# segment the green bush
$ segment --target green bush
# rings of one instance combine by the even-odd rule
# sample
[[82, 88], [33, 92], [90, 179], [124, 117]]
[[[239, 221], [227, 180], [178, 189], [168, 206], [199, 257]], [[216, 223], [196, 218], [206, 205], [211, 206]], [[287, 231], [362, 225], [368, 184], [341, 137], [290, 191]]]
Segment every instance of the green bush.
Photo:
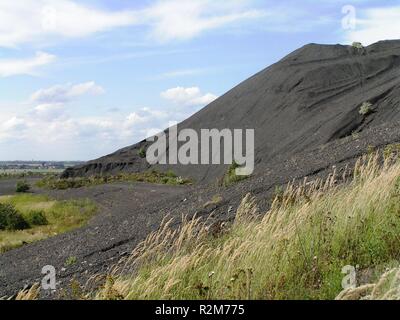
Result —
[[17, 230], [22, 230], [30, 228], [29, 224], [24, 218], [15, 208], [15, 207], [10, 204], [4, 204], [0, 203], [0, 230], [8, 230], [12, 231]]
[[37, 210], [33, 211], [30, 211], [25, 217], [26, 221], [32, 226], [39, 226], [48, 225], [48, 221], [43, 211]]
[[16, 192], [19, 193], [25, 193], [29, 191], [30, 189], [30, 185], [25, 181], [18, 181], [16, 187]]
[[167, 177], [172, 178], [176, 178], [177, 176], [172, 170], [168, 170], [165, 174]]

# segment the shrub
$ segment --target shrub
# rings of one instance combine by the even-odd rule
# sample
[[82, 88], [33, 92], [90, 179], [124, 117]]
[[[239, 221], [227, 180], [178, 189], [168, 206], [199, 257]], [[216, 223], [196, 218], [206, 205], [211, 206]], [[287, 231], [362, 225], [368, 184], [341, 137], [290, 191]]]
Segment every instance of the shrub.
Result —
[[146, 158], [146, 151], [143, 147], [141, 148], [140, 148], [139, 152], [139, 156], [142, 158]]
[[166, 176], [172, 178], [176, 178], [177, 177], [175, 173], [171, 170], [168, 170], [165, 174]]
[[169, 184], [170, 180], [170, 178], [168, 177], [163, 177], [161, 180], [162, 183], [165, 184]]
[[16, 186], [16, 192], [19, 193], [25, 193], [29, 191], [30, 189], [30, 185], [25, 181], [19, 181]]
[[33, 211], [30, 211], [25, 217], [27, 222], [32, 226], [39, 226], [48, 225], [48, 221], [43, 211], [37, 210]]
[[238, 182], [247, 178], [247, 176], [240, 176], [236, 174], [236, 169], [240, 167], [236, 162], [233, 162], [229, 168], [223, 179], [223, 186], [228, 186], [234, 183]]
[[8, 230], [12, 231], [17, 230], [23, 230], [29, 228], [29, 224], [24, 218], [15, 208], [15, 207], [10, 204], [1, 204], [0, 202], [0, 230]]
[[358, 42], [353, 42], [352, 45], [353, 48], [360, 49], [364, 49], [364, 45], [363, 47], [362, 43]]
[[373, 105], [369, 102], [364, 102], [361, 106], [359, 112], [360, 115], [366, 116], [372, 113], [373, 111], [372, 107]]

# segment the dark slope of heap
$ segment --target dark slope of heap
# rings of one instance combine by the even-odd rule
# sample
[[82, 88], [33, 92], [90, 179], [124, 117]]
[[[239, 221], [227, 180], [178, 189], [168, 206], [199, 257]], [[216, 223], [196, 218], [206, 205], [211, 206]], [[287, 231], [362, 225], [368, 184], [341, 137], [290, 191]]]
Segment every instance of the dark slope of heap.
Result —
[[[358, 49], [351, 46], [309, 44], [297, 50], [278, 62], [245, 81], [179, 125], [179, 129], [187, 128], [200, 129], [223, 129], [254, 128], [256, 133], [256, 170], [263, 170], [277, 157], [289, 158], [295, 154], [362, 131], [366, 129], [400, 119], [400, 40], [379, 42], [363, 49]], [[63, 176], [68, 177], [85, 176], [101, 174], [115, 174], [121, 172], [135, 172], [149, 169], [149, 165], [139, 155], [140, 148], [147, 147], [148, 143], [143, 141], [135, 145], [120, 150], [112, 154], [66, 171]], [[160, 168], [171, 169], [181, 176], [189, 176], [200, 182], [212, 182], [226, 172], [226, 166], [178, 166]], [[361, 115], [359, 109], [365, 101], [373, 104], [373, 112], [366, 116]]]

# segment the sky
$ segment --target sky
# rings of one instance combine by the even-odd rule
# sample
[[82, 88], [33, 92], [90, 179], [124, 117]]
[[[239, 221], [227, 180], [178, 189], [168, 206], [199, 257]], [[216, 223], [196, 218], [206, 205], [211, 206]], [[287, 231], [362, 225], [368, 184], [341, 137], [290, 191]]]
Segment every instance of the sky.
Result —
[[182, 121], [255, 73], [276, 62], [292, 51], [308, 43], [347, 44], [357, 41], [367, 45], [380, 40], [400, 38], [400, 0], [284, 0], [278, 1], [258, 0], [25, 0], [0, 0], [0, 160], [90, 160], [135, 143], [168, 127], [173, 122]]

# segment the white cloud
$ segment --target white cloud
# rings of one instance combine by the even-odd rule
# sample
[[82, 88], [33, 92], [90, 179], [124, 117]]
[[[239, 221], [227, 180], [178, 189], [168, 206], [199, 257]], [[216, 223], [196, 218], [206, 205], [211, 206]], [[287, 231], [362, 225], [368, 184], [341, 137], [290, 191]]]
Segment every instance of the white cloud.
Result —
[[43, 104], [63, 103], [71, 101], [74, 98], [85, 95], [101, 95], [106, 91], [101, 87], [92, 81], [88, 82], [74, 85], [70, 84], [60, 85], [56, 85], [52, 87], [38, 90], [37, 92], [33, 93], [31, 97], [31, 101]]
[[86, 6], [77, 1], [67, 0], [38, 0], [8, 1], [1, 0], [0, 5], [0, 47], [15, 47], [22, 44], [40, 42], [62, 38], [80, 38], [121, 27], [134, 26], [143, 26], [147, 27], [152, 38], [158, 41], [185, 40], [195, 37], [205, 31], [229, 25], [241, 21], [259, 18], [265, 15], [264, 11], [247, 8], [254, 1], [248, 0], [232, 0], [223, 2], [207, 0], [160, 0], [140, 10], [131, 10], [109, 11]]
[[7, 139], [11, 139], [15, 140], [19, 139], [23, 139], [24, 135], [25, 132], [28, 127], [27, 123], [26, 123], [25, 119], [22, 118], [17, 116], [14, 116], [0, 123], [0, 142], [3, 140]]
[[4, 122], [3, 127], [2, 125], [3, 130], [11, 130], [9, 131], [20, 130], [26, 128], [26, 124], [24, 120], [15, 116], [10, 119]]
[[[0, 149], [9, 151], [8, 158], [65, 159], [79, 159], [88, 160], [114, 151], [125, 146], [131, 145], [165, 129], [173, 123], [182, 121], [192, 114], [193, 108], [136, 108], [126, 114], [121, 111], [109, 113], [105, 115], [93, 115], [85, 116], [72, 113], [67, 107], [66, 103], [70, 99], [89, 92], [96, 93], [100, 90], [93, 90], [96, 86], [93, 82], [92, 86], [84, 84], [57, 86], [40, 91], [33, 95], [30, 104], [24, 108], [10, 107], [10, 112], [0, 113]], [[182, 105], [205, 104], [216, 97], [211, 94], [202, 94], [199, 88], [178, 88], [168, 90], [163, 93], [178, 104], [178, 107]]]
[[212, 0], [194, 0], [190, 1], [182, 0], [170, 0], [168, 1], [159, 1], [144, 12], [148, 22], [152, 27], [151, 33], [154, 38], [161, 41], [182, 40], [190, 39], [200, 34], [205, 31], [218, 28], [241, 21], [260, 18], [265, 16], [265, 12], [261, 10], [247, 9], [246, 4], [250, 1], [228, 1], [220, 2]]
[[39, 118], [41, 119], [48, 120], [58, 119], [59, 118], [64, 114], [65, 110], [64, 105], [61, 103], [56, 103], [52, 104], [41, 104], [35, 107], [34, 110], [34, 115]]
[[55, 56], [44, 52], [37, 52], [35, 57], [22, 59], [0, 59], [0, 77], [7, 77], [17, 75], [34, 75], [38, 67], [44, 66], [51, 63], [55, 60]]
[[[74, 159], [88, 160], [114, 151], [119, 148], [134, 144], [143, 139], [168, 127], [171, 121], [180, 121], [189, 116], [190, 112], [177, 112], [173, 110], [167, 111], [149, 108], [142, 108], [127, 114], [115, 113], [104, 116], [85, 116], [71, 115], [62, 103], [58, 104], [42, 104], [34, 107], [29, 111], [11, 115], [0, 115], [0, 149], [9, 151], [6, 158], [24, 158], [57, 159], [61, 160]], [[18, 148], [15, 147], [18, 140]]]
[[203, 106], [207, 105], [219, 97], [211, 93], [203, 94], [200, 89], [201, 88], [195, 87], [186, 88], [182, 87], [175, 87], [177, 88], [172, 88], [165, 91], [161, 93], [161, 97], [174, 103], [178, 105], [185, 106]]
[[23, 1], [0, 1], [0, 46], [12, 47], [21, 44], [36, 41], [41, 41], [45, 38], [56, 37], [64, 37], [75, 38], [87, 36], [97, 32], [109, 30], [116, 27], [120, 27], [134, 24], [136, 20], [136, 13], [127, 11], [115, 12], [108, 12], [87, 7], [74, 1], [64, 0], [25, 0]]
[[361, 42], [365, 45], [371, 44], [381, 40], [400, 39], [400, 6], [396, 6], [392, 7], [372, 8], [362, 10], [357, 10], [357, 22], [355, 30], [348, 30], [345, 35], [345, 39], [346, 43]]
[[129, 114], [126, 119], [126, 123], [133, 126], [137, 124], [141, 124], [146, 122], [147, 120], [148, 119], [144, 116], [142, 116], [135, 112], [134, 112], [130, 114]]

